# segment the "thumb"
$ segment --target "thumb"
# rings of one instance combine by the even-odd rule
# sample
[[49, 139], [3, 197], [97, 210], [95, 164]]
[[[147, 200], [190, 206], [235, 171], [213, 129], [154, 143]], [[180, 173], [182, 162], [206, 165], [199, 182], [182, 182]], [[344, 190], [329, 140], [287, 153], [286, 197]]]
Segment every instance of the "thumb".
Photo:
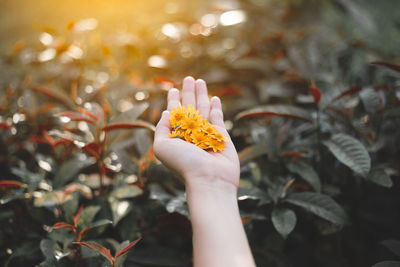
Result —
[[155, 135], [155, 141], [163, 139], [168, 138], [168, 134], [171, 132], [171, 128], [169, 120], [170, 116], [169, 112], [167, 110], [163, 111], [161, 118], [160, 119], [160, 120], [156, 126]]

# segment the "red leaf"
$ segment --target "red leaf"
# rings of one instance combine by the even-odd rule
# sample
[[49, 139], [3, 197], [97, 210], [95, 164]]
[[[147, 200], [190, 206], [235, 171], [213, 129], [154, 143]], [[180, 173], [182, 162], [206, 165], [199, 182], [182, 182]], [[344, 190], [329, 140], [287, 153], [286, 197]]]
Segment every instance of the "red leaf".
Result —
[[243, 111], [236, 115], [235, 119], [238, 120], [243, 118], [263, 116], [275, 116], [284, 117], [303, 120], [308, 121], [312, 121], [311, 116], [308, 111], [302, 109], [294, 106], [280, 105], [271, 105], [267, 106], [264, 106], [253, 108], [249, 110]]
[[142, 239], [141, 237], [132, 242], [124, 248], [121, 250], [116, 254], [115, 258], [117, 258], [122, 255], [129, 251], [132, 248]]
[[85, 109], [80, 107], [76, 107], [75, 109], [79, 112], [93, 119], [94, 120], [98, 121], [99, 120], [98, 116], [95, 115], [91, 112]]
[[75, 216], [74, 217], [74, 225], [77, 226], [82, 210], [83, 210], [83, 206], [80, 206], [80, 207], [77, 212]]
[[54, 140], [49, 134], [46, 130], [43, 130], [43, 134], [44, 138], [48, 143], [49, 144], [53, 147], [54, 147], [54, 142], [55, 144]]
[[374, 65], [383, 66], [392, 70], [397, 71], [395, 72], [400, 72], [400, 65], [395, 64], [391, 63], [383, 62], [371, 62], [370, 64]]
[[51, 227], [55, 229], [60, 229], [67, 228], [72, 229], [76, 234], [76, 227], [70, 224], [63, 222], [59, 222], [55, 224]]
[[348, 89], [344, 91], [336, 97], [335, 96], [334, 100], [337, 100], [347, 95], [349, 95], [350, 96], [355, 94], [361, 91], [362, 89], [362, 87], [360, 86], [354, 85], [352, 86]]
[[11, 126], [4, 122], [1, 122], [0, 125], [0, 129], [6, 130], [10, 130], [11, 128]]
[[83, 150], [97, 159], [99, 159], [101, 152], [102, 149], [100, 145], [96, 143], [90, 143], [81, 148]]
[[10, 180], [3, 180], [1, 181], [0, 182], [0, 187], [22, 187], [25, 185], [21, 183], [16, 181]]
[[165, 84], [168, 88], [172, 88], [176, 87], [176, 83], [172, 80], [166, 77], [162, 76], [156, 76], [154, 79], [154, 81], [158, 83]]
[[44, 138], [39, 136], [33, 135], [31, 136], [30, 136], [28, 140], [33, 143], [44, 144], [48, 144], [48, 141]]
[[73, 141], [66, 139], [58, 139], [60, 140], [56, 140], [54, 144], [54, 147], [59, 147], [57, 146], [70, 144], [72, 143], [73, 145]]
[[214, 93], [214, 95], [220, 97], [220, 98], [226, 96], [238, 96], [242, 95], [242, 90], [239, 88], [231, 86], [227, 86], [217, 89]]
[[88, 117], [87, 117], [75, 112], [63, 112], [56, 115], [58, 116], [63, 117], [68, 117], [70, 120], [75, 121], [84, 121], [92, 124], [96, 124], [96, 121], [93, 120]]
[[70, 107], [73, 107], [74, 105], [73, 101], [66, 95], [61, 92], [54, 90], [44, 86], [38, 85], [34, 86], [33, 85], [32, 89], [58, 101], [63, 103]]
[[106, 126], [102, 128], [102, 130], [107, 132], [113, 130], [125, 129], [140, 128], [146, 128], [150, 130], [155, 131], [155, 126], [147, 122], [143, 121], [134, 121], [136, 122], [128, 123], [119, 123], [106, 125]]
[[50, 104], [45, 104], [40, 107], [36, 110], [35, 111], [32, 116], [35, 117], [37, 117], [37, 115], [47, 112], [56, 108], [56, 105], [52, 103], [48, 103]]
[[100, 254], [112, 263], [114, 263], [115, 259], [114, 258], [111, 254], [109, 250], [97, 243], [93, 242], [74, 242], [74, 243], [85, 246], [99, 253]]
[[314, 100], [314, 103], [317, 104], [320, 102], [322, 95], [320, 91], [315, 85], [314, 81], [312, 81], [311, 86], [309, 88]]

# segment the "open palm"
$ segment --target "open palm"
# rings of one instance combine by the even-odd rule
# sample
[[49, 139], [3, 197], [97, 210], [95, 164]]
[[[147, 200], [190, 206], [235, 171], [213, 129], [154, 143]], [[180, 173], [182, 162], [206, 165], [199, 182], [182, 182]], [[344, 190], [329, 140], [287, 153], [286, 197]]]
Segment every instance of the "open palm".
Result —
[[[211, 104], [209, 99], [206, 84], [203, 80], [199, 80], [195, 81], [192, 77], [186, 77], [183, 82], [181, 97], [178, 89], [171, 89], [168, 94], [168, 111], [164, 111], [160, 120], [156, 128], [154, 144], [154, 151], [157, 158], [161, 161], [169, 168], [176, 172], [184, 178], [186, 183], [191, 182], [196, 182], [207, 183], [222, 180], [230, 183], [237, 187], [239, 182], [239, 162], [236, 150], [224, 125], [220, 99], [216, 97], [211, 98]], [[211, 122], [228, 140], [224, 151], [218, 152], [206, 151], [200, 148], [195, 145], [178, 138], [171, 138], [167, 135], [171, 132], [171, 126], [169, 120], [169, 112], [175, 107], [181, 105], [192, 105], [199, 110], [200, 115]]]

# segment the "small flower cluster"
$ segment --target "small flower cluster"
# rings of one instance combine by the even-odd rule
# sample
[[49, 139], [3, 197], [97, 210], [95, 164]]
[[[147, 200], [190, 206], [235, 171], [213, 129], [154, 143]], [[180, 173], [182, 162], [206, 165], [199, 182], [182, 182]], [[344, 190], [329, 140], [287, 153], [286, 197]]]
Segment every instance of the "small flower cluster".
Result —
[[198, 110], [194, 109], [193, 105], [188, 105], [186, 108], [182, 106], [178, 106], [172, 109], [170, 113], [171, 116], [170, 119], [171, 126], [174, 130], [168, 135], [172, 138], [180, 138], [185, 140], [205, 150], [211, 149], [215, 152], [224, 150], [225, 146], [224, 142], [228, 139], [222, 134], [212, 125], [205, 119], [200, 115]]

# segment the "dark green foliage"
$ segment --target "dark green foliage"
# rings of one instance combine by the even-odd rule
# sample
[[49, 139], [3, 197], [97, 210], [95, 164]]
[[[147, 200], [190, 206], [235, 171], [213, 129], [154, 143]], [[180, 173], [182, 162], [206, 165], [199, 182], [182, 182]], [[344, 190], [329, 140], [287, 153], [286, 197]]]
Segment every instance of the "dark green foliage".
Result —
[[[216, 16], [233, 7], [219, 6], [216, 1], [177, 1], [178, 11], [155, 16], [148, 27], [139, 27], [132, 17], [129, 27], [115, 28], [98, 18], [99, 28], [93, 20], [83, 20], [38, 30], [25, 30], [25, 42], [19, 40], [12, 49], [4, 44], [0, 59], [0, 266], [136, 266], [192, 266], [191, 228], [183, 184], [154, 157], [151, 149], [154, 126], [165, 108], [167, 88], [179, 87], [183, 77], [189, 75], [206, 80], [211, 94], [222, 98], [226, 124], [239, 153], [241, 168], [241, 182], [237, 194], [244, 225], [258, 266], [400, 266], [400, 207], [399, 180], [400, 162], [400, 50], [398, 1], [349, 0], [307, 1], [273, 1], [241, 0], [233, 6], [246, 12], [247, 21], [229, 26], [203, 26], [199, 24], [203, 15]], [[166, 22], [173, 31], [169, 36], [161, 31]], [[129, 254], [130, 241], [141, 239]], [[118, 0], [121, 10], [133, 6]], [[172, 10], [166, 1], [160, 1], [166, 10]], [[7, 10], [1, 9], [0, 16], [5, 19]], [[139, 3], [133, 8], [144, 8]]]

